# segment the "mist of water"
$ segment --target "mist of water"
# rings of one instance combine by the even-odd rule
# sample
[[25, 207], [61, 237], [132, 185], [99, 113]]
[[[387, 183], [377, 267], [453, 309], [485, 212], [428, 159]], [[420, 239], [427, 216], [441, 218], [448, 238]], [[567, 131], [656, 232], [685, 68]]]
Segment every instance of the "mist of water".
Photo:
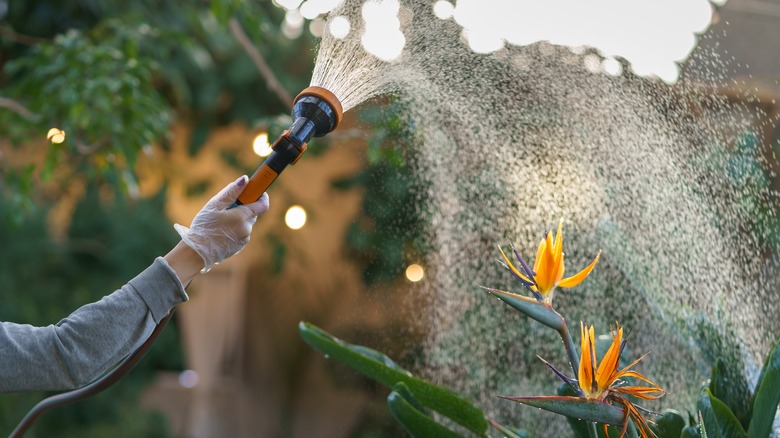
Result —
[[428, 242], [434, 250], [428, 255], [425, 293], [418, 297], [430, 312], [414, 315], [429, 331], [421, 373], [476, 400], [491, 414], [532, 429], [545, 426], [549, 416], [496, 399], [496, 395], [553, 395], [555, 379], [535, 357], [536, 353], [565, 369], [564, 351], [556, 335], [483, 294], [477, 284], [523, 293], [521, 287], [496, 264], [496, 244], [513, 243], [531, 260], [540, 239], [563, 216], [567, 272], [575, 272], [587, 265], [600, 248], [603, 258], [582, 286], [557, 293], [556, 306], [574, 327], [582, 320], [604, 333], [617, 320], [629, 330], [629, 356], [653, 352], [638, 368], [670, 393], [650, 408], [692, 409], [699, 387], [718, 355], [740, 361], [744, 368], [755, 370], [780, 331], [778, 290], [767, 280], [772, 264], [765, 261], [767, 229], [761, 225], [774, 217], [761, 206], [772, 194], [754, 170], [762, 167], [760, 111], [713, 97], [706, 90], [724, 80], [717, 72], [728, 67], [704, 56], [693, 64], [708, 80], [695, 84], [684, 79], [674, 87], [626, 75], [615, 77], [583, 68], [584, 55], [542, 42], [522, 47], [507, 47], [490, 55], [472, 53], [463, 41], [458, 24], [434, 17], [428, 1], [404, 1], [398, 15], [407, 44], [397, 61], [383, 62], [361, 48], [361, 1], [347, 0], [329, 16], [347, 18], [353, 29], [343, 40], [325, 33], [320, 47], [312, 84], [327, 87], [339, 97], [347, 110], [379, 94], [393, 94], [404, 102], [419, 139], [414, 166], [421, 192], [420, 212], [429, 219]]

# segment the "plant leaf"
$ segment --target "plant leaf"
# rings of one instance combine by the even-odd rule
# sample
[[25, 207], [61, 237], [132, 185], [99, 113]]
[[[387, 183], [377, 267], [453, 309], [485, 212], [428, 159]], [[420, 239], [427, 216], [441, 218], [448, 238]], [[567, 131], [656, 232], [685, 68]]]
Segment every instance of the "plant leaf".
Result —
[[502, 438], [533, 438], [533, 435], [528, 432], [524, 430], [520, 430], [514, 431], [500, 424], [492, 419], [487, 420], [492, 427], [502, 433]]
[[698, 420], [700, 433], [702, 438], [708, 438], [707, 430], [706, 429], [704, 424], [704, 420], [702, 416], [702, 412], [700, 411], [698, 412], [699, 418]]
[[491, 288], [481, 287], [490, 294], [498, 298], [510, 306], [531, 318], [549, 327], [559, 331], [563, 328], [564, 322], [563, 317], [559, 314], [550, 306], [540, 302], [533, 298]]
[[711, 393], [709, 389], [705, 389], [703, 394], [699, 400], [697, 407], [701, 414], [704, 428], [707, 433], [726, 438], [740, 438], [747, 437], [747, 435], [733, 412], [720, 400]]
[[749, 426], [751, 415], [751, 408], [752, 398], [744, 372], [739, 360], [727, 360], [721, 357], [717, 360], [716, 364], [713, 368], [709, 386], [711, 393], [729, 407], [745, 429]]
[[403, 383], [399, 383], [387, 398], [388, 408], [395, 419], [414, 437], [431, 437], [454, 438], [462, 437], [460, 435], [437, 422], [419, 409], [420, 403], [414, 397], [409, 389]]
[[624, 410], [620, 407], [609, 404], [605, 402], [577, 397], [559, 396], [538, 396], [534, 397], [500, 397], [502, 398], [530, 406], [539, 408], [573, 418], [585, 421], [614, 425], [622, 425], [624, 417]]
[[460, 424], [469, 430], [479, 435], [485, 435], [488, 424], [482, 411], [450, 390], [414, 377], [386, 356], [373, 350], [347, 343], [333, 336], [312, 324], [301, 322], [299, 326], [299, 332], [302, 338], [313, 348], [329, 358], [334, 359], [379, 382], [392, 389], [400, 382], [405, 384], [414, 396], [418, 400], [425, 406], [436, 411]]
[[655, 421], [655, 425], [651, 427], [659, 438], [676, 438], [680, 437], [686, 425], [685, 419], [676, 410], [668, 409], [661, 412], [662, 416]]
[[[700, 426], [686, 426], [682, 431], [680, 435], [680, 438], [701, 438], [702, 436], [700, 430]], [[662, 438], [666, 438], [664, 437], [659, 437]]]
[[[576, 418], [568, 417], [567, 415], [566, 419], [569, 424], [574, 432], [574, 435], [579, 438], [588, 438], [589, 436], [588, 428], [587, 423]], [[577, 395], [573, 388], [569, 384], [565, 383], [561, 383], [557, 388], [557, 392], [558, 396], [565, 396], [576, 397]]]
[[393, 391], [397, 393], [407, 401], [414, 408], [419, 411], [424, 415], [429, 416], [429, 412], [427, 412], [426, 408], [416, 399], [410, 389], [404, 383], [400, 382], [393, 388]]
[[759, 379], [753, 405], [753, 414], [751, 422], [748, 429], [748, 436], [751, 438], [766, 438], [770, 434], [780, 401], [780, 341], [778, 341], [767, 357]]

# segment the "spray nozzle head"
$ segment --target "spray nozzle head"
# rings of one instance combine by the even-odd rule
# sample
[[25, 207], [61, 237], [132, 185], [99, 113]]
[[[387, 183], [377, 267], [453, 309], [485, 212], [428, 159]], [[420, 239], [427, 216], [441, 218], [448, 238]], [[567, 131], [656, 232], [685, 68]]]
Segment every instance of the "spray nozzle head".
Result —
[[310, 86], [303, 90], [294, 100], [292, 114], [294, 122], [302, 118], [310, 121], [313, 125], [312, 137], [320, 137], [325, 135], [334, 130], [338, 125], [342, 118], [343, 112], [342, 106], [338, 98], [330, 91], [324, 88], [316, 86]]

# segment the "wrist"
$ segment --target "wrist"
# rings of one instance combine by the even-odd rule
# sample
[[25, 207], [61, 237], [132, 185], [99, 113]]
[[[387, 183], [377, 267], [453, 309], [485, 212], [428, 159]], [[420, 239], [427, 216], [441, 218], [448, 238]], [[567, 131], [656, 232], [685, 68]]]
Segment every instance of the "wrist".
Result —
[[204, 268], [204, 261], [198, 253], [181, 240], [164, 258], [176, 273], [183, 286], [188, 285], [191, 280]]

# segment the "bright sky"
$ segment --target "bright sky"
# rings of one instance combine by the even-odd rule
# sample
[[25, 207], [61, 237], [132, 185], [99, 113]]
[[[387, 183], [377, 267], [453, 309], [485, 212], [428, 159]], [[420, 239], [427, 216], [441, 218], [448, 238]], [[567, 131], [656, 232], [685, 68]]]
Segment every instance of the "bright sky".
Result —
[[[605, 60], [586, 60], [586, 66], [593, 71], [602, 71], [608, 74], [620, 74], [620, 65], [613, 59], [618, 56], [627, 59], [636, 75], [656, 77], [673, 84], [679, 76], [678, 62], [684, 61], [695, 47], [699, 35], [708, 29], [712, 21], [714, 6], [722, 6], [728, 0], [436, 0], [432, 3], [433, 13], [442, 20], [453, 20], [463, 27], [464, 36], [471, 49], [479, 53], [490, 53], [501, 49], [506, 45], [526, 45], [540, 41], [569, 46], [576, 50], [586, 47], [598, 48]], [[399, 13], [401, 6], [398, 0], [367, 0], [362, 11], [366, 31], [361, 40], [365, 50], [381, 59], [391, 61], [401, 53], [406, 41], [400, 29]], [[293, 38], [299, 36], [308, 19], [310, 31], [319, 37], [326, 30], [338, 38], [346, 37], [352, 27], [345, 17], [330, 17], [330, 24], [326, 27], [323, 20], [325, 15], [340, 4], [343, 0], [273, 0], [288, 11], [283, 27], [285, 34]]]

